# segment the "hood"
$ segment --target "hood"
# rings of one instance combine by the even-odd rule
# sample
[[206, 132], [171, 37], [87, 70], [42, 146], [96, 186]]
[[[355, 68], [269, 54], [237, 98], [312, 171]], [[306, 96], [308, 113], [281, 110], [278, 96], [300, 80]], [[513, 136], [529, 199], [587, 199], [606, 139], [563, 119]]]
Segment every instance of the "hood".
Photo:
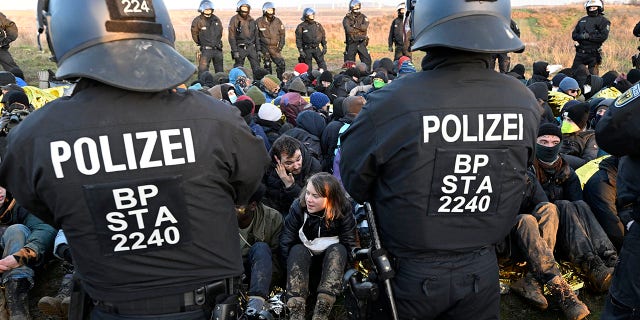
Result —
[[310, 110], [306, 110], [299, 113], [296, 119], [297, 127], [301, 128], [313, 135], [317, 137], [321, 137], [322, 133], [326, 126], [326, 122], [324, 118], [319, 113]]
[[532, 72], [535, 75], [539, 75], [545, 77], [543, 78], [547, 78], [549, 77], [549, 73], [547, 70], [549, 63], [548, 63], [544, 61], [538, 61], [533, 63], [533, 67]]

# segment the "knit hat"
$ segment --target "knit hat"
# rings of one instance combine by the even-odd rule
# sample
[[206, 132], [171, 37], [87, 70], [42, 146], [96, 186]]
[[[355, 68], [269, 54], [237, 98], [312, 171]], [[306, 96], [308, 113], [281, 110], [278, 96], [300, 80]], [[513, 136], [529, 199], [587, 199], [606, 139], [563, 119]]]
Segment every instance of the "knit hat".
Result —
[[295, 65], [294, 70], [296, 72], [299, 74], [302, 74], [307, 72], [309, 67], [306, 63], [299, 63]]
[[539, 128], [537, 136], [538, 137], [546, 135], [551, 135], [559, 137], [562, 141], [562, 133], [559, 127], [553, 124], [549, 123], [543, 123]]
[[608, 87], [612, 86], [615, 82], [616, 78], [620, 75], [619, 74], [618, 72], [614, 70], [611, 70], [602, 75], [603, 83], [603, 87]]
[[202, 86], [206, 86], [210, 88], [217, 84], [218, 83], [214, 83], [214, 78], [212, 74], [208, 71], [204, 71], [199, 75], [198, 80]]
[[226, 73], [222, 72], [218, 72], [213, 75], [213, 79], [214, 85], [225, 83], [229, 82], [229, 75]]
[[304, 83], [300, 77], [296, 77], [289, 85], [289, 92], [297, 92], [301, 94], [302, 95], [306, 95], [307, 93], [307, 89]]
[[328, 82], [333, 82], [333, 76], [331, 72], [329, 71], [324, 71], [320, 76], [318, 80], [321, 82], [323, 81]]
[[548, 97], [549, 93], [548, 88], [546, 84], [542, 82], [536, 82], [528, 86], [528, 89], [533, 92], [534, 96], [538, 99], [540, 99], [545, 102], [548, 101]]
[[238, 98], [238, 99], [233, 105], [239, 109], [242, 117], [244, 117], [248, 115], [253, 114], [255, 106], [254, 103], [250, 98], [245, 95]]
[[266, 99], [263, 92], [255, 86], [252, 86], [251, 88], [246, 91], [245, 95], [249, 96], [253, 101], [256, 105], [261, 105], [266, 102]]
[[320, 77], [321, 73], [319, 70], [315, 70], [315, 69], [311, 71], [311, 77], [314, 79], [318, 79]]
[[552, 79], [552, 85], [555, 87], [559, 87], [560, 82], [565, 78], [568, 76], [563, 73], [557, 73]]
[[281, 81], [276, 75], [268, 74], [264, 77], [270, 79], [275, 83], [279, 85], [280, 85]]
[[277, 83], [272, 80], [271, 78], [267, 77], [263, 77], [261, 81], [261, 82], [263, 86], [269, 93], [273, 93], [279, 87]]
[[14, 75], [11, 73], [7, 71], [0, 71], [0, 86], [4, 86], [9, 84], [16, 83], [16, 79]]
[[316, 109], [320, 109], [328, 104], [330, 100], [329, 99], [327, 95], [321, 92], [315, 92], [311, 94], [310, 98], [310, 102], [312, 106]]
[[273, 104], [269, 103], [264, 103], [260, 108], [258, 112], [258, 117], [261, 119], [268, 121], [272, 121], [274, 122], [280, 120], [282, 116], [282, 112], [281, 112], [280, 108]]
[[524, 65], [520, 64], [516, 64], [511, 70], [510, 72], [516, 73], [517, 74], [523, 77], [524, 77], [525, 73], [525, 69]]
[[410, 60], [407, 60], [403, 62], [399, 70], [398, 69], [398, 74], [402, 74], [415, 73], [416, 71], [416, 69], [414, 65]]
[[572, 121], [581, 129], [585, 128], [587, 124], [589, 113], [589, 104], [585, 102], [581, 102], [577, 100], [571, 100], [564, 104], [561, 112], [562, 116], [569, 118]]
[[345, 71], [344, 74], [350, 77], [355, 77], [359, 78], [360, 77], [360, 73], [358, 69], [354, 68], [350, 68]]
[[15, 90], [14, 91], [10, 91], [3, 95], [1, 103], [2, 102], [7, 107], [16, 102], [21, 104], [25, 106], [29, 106], [30, 104], [28, 97], [23, 91], [19, 91]]
[[560, 83], [558, 87], [559, 87], [559, 91], [564, 92], [562, 93], [567, 93], [568, 90], [579, 90], [579, 86], [578, 82], [574, 79], [570, 77], [565, 77]]
[[640, 81], [640, 69], [631, 69], [627, 74], [627, 80], [632, 84], [634, 84]]
[[400, 69], [401, 68], [403, 63], [404, 63], [404, 61], [410, 60], [412, 59], [406, 56], [401, 56], [398, 60], [397, 65], [398, 63], [398, 69]]

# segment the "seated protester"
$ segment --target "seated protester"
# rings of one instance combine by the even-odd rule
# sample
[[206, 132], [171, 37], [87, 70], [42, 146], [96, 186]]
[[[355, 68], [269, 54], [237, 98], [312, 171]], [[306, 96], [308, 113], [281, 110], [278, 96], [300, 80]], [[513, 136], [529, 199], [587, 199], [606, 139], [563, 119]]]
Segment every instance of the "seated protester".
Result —
[[[0, 187], [0, 200], [1, 208], [0, 223], [7, 227], [2, 234], [0, 242], [3, 252], [0, 262], [0, 270], [2, 270], [2, 281], [4, 292], [0, 291], [5, 297], [0, 299], [6, 302], [6, 309], [11, 319], [30, 319], [28, 291], [34, 286], [34, 267], [42, 265], [46, 254], [53, 246], [56, 230], [19, 205], [5, 188]], [[7, 314], [0, 315], [7, 319]]]
[[580, 89], [576, 80], [570, 77], [565, 77], [561, 81], [557, 91], [550, 91], [549, 94], [548, 102], [555, 116], [561, 116], [562, 109], [567, 102], [573, 100], [577, 100], [578, 98], [582, 98]]
[[245, 314], [249, 316], [258, 315], [263, 309], [265, 302], [269, 295], [272, 282], [280, 274], [279, 259], [280, 240], [283, 224], [282, 216], [278, 211], [263, 204], [261, 200], [266, 190], [265, 186], [261, 184], [246, 205], [236, 205], [235, 211], [237, 215], [240, 239], [240, 248], [242, 252], [245, 273], [249, 280], [248, 301]]
[[229, 73], [229, 82], [234, 86], [236, 95], [239, 96], [244, 95], [246, 90], [251, 86], [252, 82], [247, 76], [243, 69], [239, 67], [234, 67], [236, 68], [231, 69]]
[[240, 110], [240, 114], [250, 128], [254, 135], [262, 139], [264, 144], [267, 151], [271, 149], [271, 145], [262, 127], [254, 122], [253, 118], [254, 116], [255, 106], [253, 101], [247, 96], [245, 95], [238, 98], [236, 102], [233, 104], [236, 108]]
[[53, 253], [55, 257], [63, 261], [63, 265], [62, 265], [64, 272], [59, 288], [55, 296], [43, 296], [38, 302], [38, 307], [39, 311], [48, 316], [59, 317], [63, 319], [68, 319], [71, 296], [73, 285], [73, 273], [74, 269], [70, 246], [68, 244], [66, 238], [62, 229], [59, 229], [54, 241]]
[[283, 133], [284, 134], [295, 138], [302, 143], [315, 159], [321, 160], [323, 156], [320, 140], [322, 133], [326, 126], [326, 120], [321, 114], [311, 110], [305, 110], [298, 114], [296, 121], [297, 126]]
[[342, 108], [344, 116], [336, 120], [331, 121], [326, 127], [323, 132], [320, 140], [322, 152], [325, 156], [322, 162], [322, 171], [329, 172], [333, 172], [333, 162], [335, 155], [335, 150], [338, 142], [339, 132], [344, 125], [351, 124], [366, 102], [365, 97], [358, 96], [346, 97], [342, 103]]
[[587, 122], [589, 114], [589, 107], [588, 103], [575, 100], [571, 100], [565, 104], [562, 110], [562, 122], [561, 129], [563, 136], [560, 151], [565, 161], [567, 161], [570, 167], [575, 170], [598, 156], [598, 147], [595, 138], [595, 132], [592, 130], [587, 130]]
[[375, 70], [383, 69], [385, 71], [383, 71], [387, 76], [387, 78], [391, 81], [395, 79], [397, 75], [397, 70], [394, 66], [394, 65], [393, 61], [389, 58], [388, 57], [384, 57], [379, 60], [379, 64], [378, 66], [373, 68]]
[[334, 77], [333, 85], [333, 89], [329, 97], [333, 100], [338, 97], [347, 97], [353, 88], [355, 88], [358, 84], [358, 80], [360, 76], [358, 69], [354, 68], [348, 68], [342, 73]]
[[399, 68], [397, 77], [399, 78], [409, 74], [415, 73], [417, 72], [415, 66], [412, 62], [411, 60], [407, 60], [402, 63], [400, 68]]
[[593, 95], [592, 98], [598, 98], [598, 97], [615, 99], [630, 88], [632, 85], [626, 78], [623, 73], [621, 74], [614, 70], [610, 70], [602, 76], [603, 84], [602, 89]]
[[[280, 108], [270, 103], [265, 103], [259, 108], [258, 115], [255, 119], [255, 123], [261, 126], [268, 139], [269, 143], [272, 145], [275, 141], [281, 135], [280, 133], [283, 127], [284, 123], [283, 119], [283, 115]], [[287, 130], [294, 127], [292, 125], [287, 123], [286, 125], [290, 127]]]
[[270, 156], [272, 160], [272, 164], [268, 169], [264, 178], [264, 182], [267, 189], [265, 204], [277, 210], [284, 215], [288, 212], [289, 208], [304, 186], [306, 180], [315, 173], [320, 172], [321, 168], [319, 161], [311, 155], [307, 149], [299, 140], [287, 135], [282, 135], [274, 142], [270, 151]]
[[387, 75], [382, 72], [377, 72], [370, 78], [372, 79], [371, 84], [357, 86], [350, 91], [349, 96], [353, 96], [360, 95], [366, 98], [368, 94], [383, 87], [387, 84], [388, 80]]
[[541, 82], [545, 84], [550, 92], [552, 89], [552, 82], [547, 78], [551, 75], [548, 70], [549, 63], [545, 61], [537, 61], [533, 63], [532, 70], [532, 77], [527, 81], [526, 85], [528, 86], [532, 84], [537, 82]]
[[236, 102], [237, 98], [234, 86], [230, 84], [219, 84], [221, 85], [216, 85], [207, 91], [213, 96], [213, 97], [226, 103], [227, 104], [231, 105]]
[[520, 81], [524, 84], [527, 85], [527, 81], [525, 77], [525, 69], [524, 65], [520, 64], [516, 64], [510, 71], [506, 73], [506, 74], [514, 77]]
[[330, 118], [329, 111], [329, 107], [330, 101], [329, 97], [325, 94], [321, 92], [315, 92], [310, 95], [310, 106], [313, 108], [307, 110], [312, 110], [320, 114], [325, 120], [328, 124]]
[[288, 92], [297, 93], [301, 95], [302, 96], [307, 96], [308, 93], [307, 88], [303, 81], [300, 77], [295, 77], [297, 78], [292, 79], [288, 87]]
[[283, 95], [280, 100], [280, 107], [286, 118], [286, 121], [294, 127], [296, 126], [296, 121], [297, 117], [300, 112], [304, 111], [308, 103], [299, 93], [295, 92], [290, 92]]
[[355, 235], [355, 220], [351, 210], [351, 206], [342, 187], [332, 175], [322, 172], [310, 177], [305, 187], [301, 190], [300, 195], [292, 204], [288, 214], [285, 218], [280, 244], [282, 255], [287, 264], [287, 306], [290, 312], [290, 320], [305, 320], [306, 300], [309, 294], [309, 278], [320, 276], [320, 282], [317, 289], [317, 299], [313, 314], [313, 319], [320, 320], [327, 319], [335, 301], [342, 288], [342, 279], [347, 262], [349, 253], [356, 246]]
[[326, 95], [330, 98], [332, 98], [330, 96], [332, 91], [333, 75], [329, 70], [322, 72], [320, 76], [318, 77], [314, 90], [316, 92], [324, 93]]
[[546, 284], [551, 296], [561, 308], [567, 319], [582, 319], [590, 313], [586, 305], [582, 303], [567, 281], [563, 278], [553, 254], [559, 222], [557, 207], [549, 202], [541, 186], [532, 172], [527, 172], [526, 177], [526, 185], [525, 194], [514, 226], [505, 241], [506, 245], [499, 245], [498, 248], [510, 248], [510, 250], [498, 251], [502, 256], [506, 255], [515, 262], [527, 261], [527, 271], [523, 277], [510, 285], [512, 291], [528, 300], [541, 310], [546, 310], [549, 304], [543, 293], [543, 285]]
[[208, 71], [203, 71], [199, 76], [197, 82], [201, 84], [203, 88], [207, 88], [208, 89], [214, 87], [217, 83], [214, 82], [214, 78], [212, 74]]
[[311, 85], [312, 79], [311, 80], [312, 76], [309, 73], [309, 67], [307, 64], [303, 63], [299, 63], [294, 66], [294, 76], [301, 79], [306, 87]]
[[[618, 252], [621, 249], [625, 232], [625, 227], [619, 214], [616, 205], [616, 180], [618, 169], [618, 157], [608, 156], [599, 163], [598, 169], [589, 179], [584, 186], [583, 191], [584, 201], [588, 204], [597, 220], [615, 247]], [[628, 216], [626, 220], [631, 220]]]
[[600, 225], [589, 207], [583, 200], [582, 192], [579, 179], [574, 171], [563, 158], [559, 151], [561, 144], [562, 135], [559, 128], [550, 124], [544, 124], [539, 127], [536, 148], [536, 158], [531, 169], [540, 183], [550, 202], [557, 206], [560, 219], [560, 223], [558, 231], [556, 251], [584, 273], [591, 288], [597, 292], [605, 292], [610, 286], [614, 266], [617, 260], [617, 253], [613, 245]]
[[279, 85], [280, 81], [276, 81], [271, 77], [267, 74], [260, 82], [260, 87], [265, 97], [266, 102], [271, 103], [278, 97], [284, 95], [284, 91], [281, 90]]
[[251, 98], [252, 102], [253, 101], [256, 108], [255, 112], [259, 111], [260, 110], [256, 110], [263, 104], [266, 103], [266, 99], [263, 92], [259, 87], [255, 86], [251, 86], [247, 91], [246, 89], [245, 95]]
[[560, 82], [566, 77], [567, 77], [567, 75], [561, 72], [557, 74], [551, 79], [552, 89], [549, 91], [552, 91], [557, 92], [559, 87]]
[[538, 82], [530, 85], [528, 87], [534, 94], [538, 102], [539, 106], [539, 110], [541, 114], [540, 120], [540, 124], [546, 123], [550, 123], [555, 125], [559, 125], [559, 123], [554, 116], [553, 112], [551, 108], [548, 103], [549, 91], [546, 85], [542, 82]]
[[13, 90], [2, 95], [2, 99], [0, 101], [4, 106], [2, 109], [2, 114], [0, 117], [0, 135], [4, 135], [8, 134], [9, 130], [20, 122], [24, 118], [34, 111], [33, 107], [29, 102], [28, 97], [24, 91]]
[[[589, 116], [587, 126], [588, 124], [588, 129], [595, 130], [596, 125], [609, 108], [613, 105], [615, 99], [594, 98], [589, 101], [590, 110], [589, 108]], [[601, 150], [599, 151], [602, 153], [605, 151]]]

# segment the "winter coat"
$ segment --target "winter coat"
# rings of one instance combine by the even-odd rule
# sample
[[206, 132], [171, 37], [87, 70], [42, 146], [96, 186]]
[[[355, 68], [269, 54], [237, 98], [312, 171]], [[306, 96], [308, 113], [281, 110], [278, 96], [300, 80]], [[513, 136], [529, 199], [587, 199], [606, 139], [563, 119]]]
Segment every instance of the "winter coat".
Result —
[[597, 158], [599, 149], [596, 142], [594, 130], [587, 130], [568, 134], [563, 134], [560, 151], [563, 157], [574, 170], [580, 167], [589, 161]]
[[[562, 160], [563, 162], [560, 169], [555, 171], [549, 170], [542, 172], [546, 177], [546, 181], [540, 182], [550, 202], [554, 202], [558, 200], [563, 200], [574, 201], [583, 200], [582, 190], [578, 176], [566, 161]], [[530, 168], [535, 174], [537, 170], [534, 166]], [[541, 161], [536, 159], [535, 161]], [[560, 157], [563, 158], [562, 154]]]
[[294, 137], [304, 144], [307, 149], [311, 152], [314, 157], [319, 160], [322, 158], [323, 152], [321, 147], [320, 138], [326, 126], [326, 122], [323, 116], [316, 112], [310, 110], [306, 110], [297, 115], [296, 119], [297, 127], [291, 129], [285, 132], [284, 134]]
[[339, 131], [345, 123], [352, 123], [355, 117], [352, 115], [348, 115], [337, 120], [334, 120], [329, 123], [324, 130], [322, 134], [321, 141], [322, 152], [325, 156], [322, 162], [323, 167], [323, 171], [331, 172], [333, 164], [333, 160], [335, 156], [335, 148], [336, 150], [339, 135]]

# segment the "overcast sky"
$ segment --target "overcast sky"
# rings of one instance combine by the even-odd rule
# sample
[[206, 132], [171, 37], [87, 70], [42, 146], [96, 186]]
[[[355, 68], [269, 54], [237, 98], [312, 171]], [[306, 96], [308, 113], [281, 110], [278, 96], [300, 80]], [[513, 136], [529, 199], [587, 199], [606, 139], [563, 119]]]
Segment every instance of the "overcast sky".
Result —
[[[332, 5], [338, 7], [347, 7], [349, 0], [301, 0], [297, 1], [285, 0], [270, 0], [278, 7], [307, 7], [316, 5]], [[37, 2], [37, 0], [0, 0], [0, 10], [35, 10]], [[583, 1], [567, 0], [511, 0], [513, 6], [528, 5], [557, 5]], [[169, 9], [193, 9], [198, 7], [200, 0], [164, 0]], [[399, 0], [363, 0], [365, 8], [370, 5], [377, 6], [394, 6], [403, 1]], [[220, 9], [229, 8], [234, 8], [238, 0], [214, 0], [215, 7]], [[260, 8], [265, 1], [261, 0], [249, 0], [251, 5]]]

